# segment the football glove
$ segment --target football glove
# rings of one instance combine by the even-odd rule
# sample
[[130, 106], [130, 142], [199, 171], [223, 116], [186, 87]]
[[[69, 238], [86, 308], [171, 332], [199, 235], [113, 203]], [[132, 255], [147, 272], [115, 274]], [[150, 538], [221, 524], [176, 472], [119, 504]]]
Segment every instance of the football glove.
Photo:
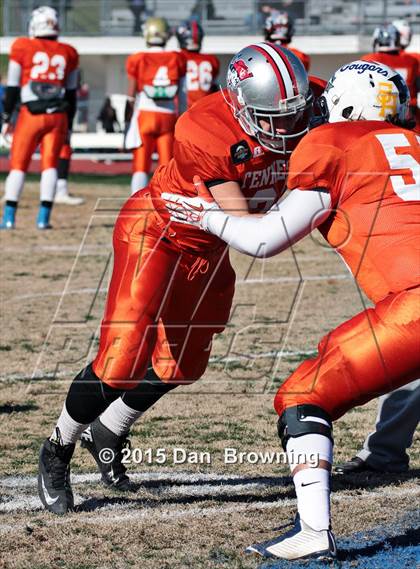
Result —
[[13, 135], [13, 126], [11, 123], [7, 122], [3, 122], [1, 126], [0, 137], [0, 147], [6, 148], [10, 148], [12, 143]]
[[215, 202], [205, 186], [198, 176], [194, 176], [193, 182], [198, 194], [198, 197], [188, 197], [177, 194], [167, 193], [163, 193], [161, 197], [164, 201], [165, 205], [169, 212], [171, 221], [197, 227], [208, 232], [208, 213], [211, 211], [220, 211], [219, 205]]

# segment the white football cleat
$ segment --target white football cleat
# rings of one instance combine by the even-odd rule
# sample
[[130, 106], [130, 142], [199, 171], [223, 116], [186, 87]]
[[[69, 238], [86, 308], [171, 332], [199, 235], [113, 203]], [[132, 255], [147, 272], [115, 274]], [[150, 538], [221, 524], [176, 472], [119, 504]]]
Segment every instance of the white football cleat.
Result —
[[55, 198], [54, 199], [54, 203], [75, 206], [83, 204], [85, 201], [83, 198], [70, 195], [71, 194], [56, 194]]
[[336, 558], [336, 548], [335, 539], [333, 533], [329, 530], [315, 531], [296, 515], [295, 526], [289, 531], [281, 536], [265, 542], [249, 546], [246, 550], [247, 553], [256, 553], [267, 558], [294, 560], [310, 559], [327, 560], [332, 560]]

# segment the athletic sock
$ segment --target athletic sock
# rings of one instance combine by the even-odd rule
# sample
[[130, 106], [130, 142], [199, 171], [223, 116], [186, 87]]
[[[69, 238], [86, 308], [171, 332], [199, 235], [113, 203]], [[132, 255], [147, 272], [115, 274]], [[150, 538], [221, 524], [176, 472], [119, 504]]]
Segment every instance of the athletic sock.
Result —
[[298, 464], [308, 463], [309, 468], [300, 469], [293, 477], [297, 498], [298, 511], [301, 519], [314, 530], [319, 531], [328, 529], [330, 525], [330, 471], [317, 466], [320, 459], [332, 464], [332, 442], [327, 436], [316, 434], [309, 434], [298, 437], [291, 437], [287, 443], [287, 453], [292, 472]]
[[149, 180], [149, 175], [145, 172], [134, 172], [132, 176], [131, 183], [131, 194], [133, 194], [141, 189], [145, 188], [148, 184]]
[[56, 188], [56, 192], [55, 197], [60, 196], [68, 195], [68, 184], [67, 179], [64, 179], [58, 178]]
[[143, 411], [139, 411], [132, 408], [125, 404], [122, 398], [118, 398], [106, 409], [99, 419], [101, 423], [117, 436], [121, 436], [128, 433], [132, 424], [143, 414]]
[[5, 184], [5, 201], [18, 202], [22, 191], [25, 179], [25, 172], [18, 170], [11, 170], [6, 179]]
[[67, 411], [66, 404], [64, 404], [62, 411], [52, 434], [49, 440], [57, 441], [57, 428], [61, 438], [62, 444], [66, 445], [75, 443], [79, 438], [81, 434], [85, 429], [89, 425], [79, 423], [74, 420]]
[[114, 433], [119, 436], [127, 433], [136, 420], [140, 417], [164, 395], [176, 387], [176, 384], [165, 383], [158, 377], [150, 365], [143, 379], [138, 383], [134, 389], [125, 392], [122, 397], [114, 401], [104, 412], [100, 417], [101, 423]]
[[40, 198], [41, 202], [53, 202], [55, 194], [56, 189], [57, 177], [57, 168], [49, 168], [42, 171], [41, 175], [40, 188]]

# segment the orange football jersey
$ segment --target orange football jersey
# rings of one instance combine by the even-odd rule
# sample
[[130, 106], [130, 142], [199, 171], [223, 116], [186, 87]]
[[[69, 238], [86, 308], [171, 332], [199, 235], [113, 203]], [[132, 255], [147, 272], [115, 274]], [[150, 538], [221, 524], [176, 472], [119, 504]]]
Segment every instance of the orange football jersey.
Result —
[[316, 76], [310, 75], [309, 76], [310, 86], [314, 95], [314, 98], [317, 99], [321, 96], [324, 91], [326, 86], [327, 86], [327, 82], [323, 79]]
[[310, 61], [310, 56], [293, 47], [288, 46], [288, 45], [283, 46], [285, 47], [297, 56], [304, 66], [307, 72], [308, 71], [309, 71], [311, 60]]
[[372, 301], [377, 302], [388, 295], [419, 285], [420, 259], [420, 154], [419, 137], [413, 132], [379, 120], [326, 124], [312, 130], [299, 144], [292, 155], [289, 168], [288, 188], [307, 190], [325, 187], [331, 194], [333, 214], [320, 226], [320, 231], [329, 243], [336, 248], [347, 264], [363, 290]]
[[11, 48], [9, 59], [15, 61], [22, 67], [21, 86], [25, 85], [30, 81], [42, 82], [65, 86], [68, 75], [78, 67], [79, 59], [78, 53], [72, 46], [55, 40], [42, 38], [32, 38], [22, 37], [15, 40]]
[[[257, 140], [247, 135], [242, 129], [227, 103], [222, 92], [218, 92], [203, 98], [179, 118], [175, 130], [174, 157], [166, 166], [158, 168], [150, 183], [151, 192], [161, 216], [165, 222], [169, 222], [169, 214], [159, 197], [162, 192], [170, 192], [193, 196], [197, 194], [193, 182], [193, 178], [196, 174], [209, 185], [232, 181], [238, 182], [245, 197], [249, 199], [250, 212], [266, 211], [280, 196], [284, 191], [286, 175], [286, 156], [271, 152], [263, 148]], [[194, 227], [176, 223], [170, 225], [175, 227], [179, 246], [196, 250], [214, 248], [222, 244], [221, 240]]]
[[177, 85], [181, 79], [186, 73], [186, 62], [184, 57], [180, 52], [172, 51], [148, 51], [133, 54], [128, 57], [126, 63], [127, 74], [136, 81], [137, 91], [140, 92], [147, 86], [160, 87], [164, 88]]
[[365, 55], [361, 59], [368, 61], [373, 61], [384, 64], [396, 70], [405, 80], [410, 92], [410, 104], [416, 107], [417, 101], [417, 97], [416, 80], [419, 74], [419, 64], [417, 59], [411, 54], [407, 53], [403, 50], [398, 53], [377, 52]]
[[187, 102], [188, 108], [205, 96], [209, 94], [220, 69], [220, 63], [218, 58], [214, 55], [188, 51], [189, 50], [181, 50], [187, 62], [186, 86], [187, 94]]

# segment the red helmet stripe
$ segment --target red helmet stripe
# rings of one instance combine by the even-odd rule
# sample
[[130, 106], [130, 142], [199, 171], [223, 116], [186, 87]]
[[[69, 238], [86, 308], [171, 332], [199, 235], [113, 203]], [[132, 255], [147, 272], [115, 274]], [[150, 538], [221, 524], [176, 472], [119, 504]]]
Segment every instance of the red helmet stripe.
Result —
[[280, 87], [281, 99], [286, 99], [287, 95], [286, 86], [282, 75], [276, 62], [270, 53], [266, 49], [262, 47], [264, 44], [259, 44], [250, 46], [255, 49], [265, 57], [266, 57], [273, 69], [276, 75], [279, 86]]
[[271, 43], [271, 47], [274, 48], [279, 55], [282, 59], [289, 73], [292, 83], [293, 87], [294, 95], [298, 95], [298, 89], [296, 80], [296, 76], [294, 72], [293, 68], [288, 59], [285, 53], [277, 46]]
[[198, 45], [199, 41], [199, 34], [198, 25], [196, 21], [194, 20], [193, 19], [191, 23], [192, 35], [192, 39], [194, 43]]

